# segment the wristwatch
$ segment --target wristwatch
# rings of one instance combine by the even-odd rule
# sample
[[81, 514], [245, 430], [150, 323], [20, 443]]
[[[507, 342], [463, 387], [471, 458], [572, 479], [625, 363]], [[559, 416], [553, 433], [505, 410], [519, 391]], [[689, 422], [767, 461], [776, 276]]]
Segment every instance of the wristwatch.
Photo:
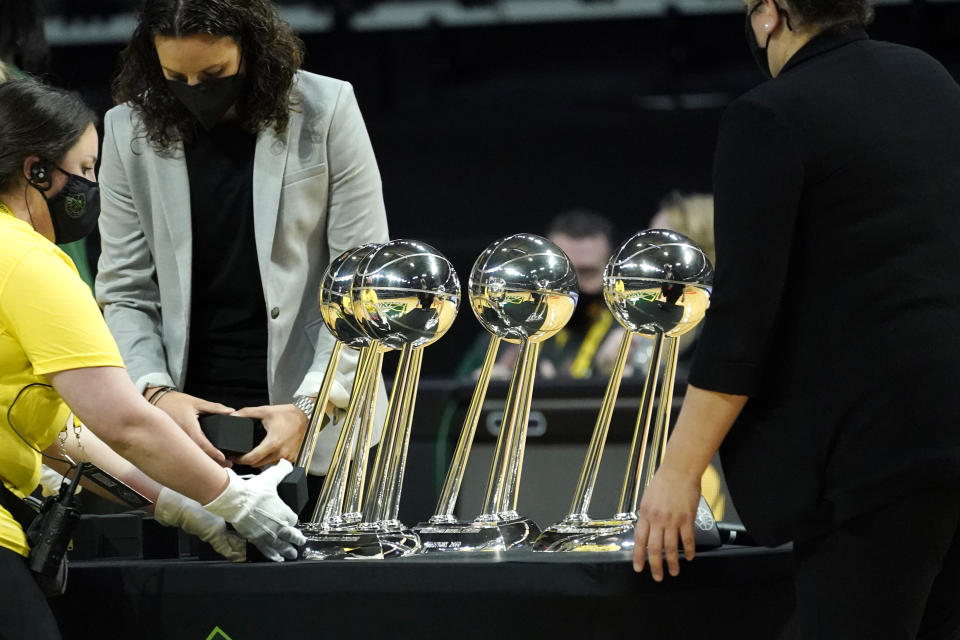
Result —
[[314, 397], [305, 395], [298, 395], [293, 397], [293, 404], [302, 411], [307, 416], [308, 420], [311, 419], [316, 405], [316, 401]]

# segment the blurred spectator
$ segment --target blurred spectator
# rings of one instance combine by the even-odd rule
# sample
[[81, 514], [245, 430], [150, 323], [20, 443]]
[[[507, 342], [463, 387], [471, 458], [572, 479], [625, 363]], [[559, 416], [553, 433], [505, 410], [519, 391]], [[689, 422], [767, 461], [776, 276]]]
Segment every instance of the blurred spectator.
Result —
[[[714, 215], [714, 206], [712, 194], [686, 194], [675, 190], [661, 201], [660, 209], [651, 220], [650, 227], [676, 231], [688, 237], [700, 246], [715, 266]], [[701, 478], [701, 491], [717, 520], [739, 521], [738, 517], [730, 502], [718, 455], [714, 457]], [[679, 347], [680, 359], [688, 361], [693, 352], [693, 347], [700, 332], [700, 327], [680, 337]]]
[[[0, 3], [0, 81], [22, 77], [27, 73], [41, 75], [48, 71], [50, 59], [50, 51], [45, 37], [43, 5], [41, 0], [7, 0]], [[61, 249], [70, 256], [84, 282], [92, 288], [93, 278], [84, 241], [79, 241], [61, 245]]]
[[48, 71], [50, 54], [44, 31], [43, 5], [41, 0], [8, 0], [0, 3], [0, 60], [8, 67], [18, 68], [32, 74], [41, 74]]
[[[615, 239], [611, 221], [598, 213], [583, 209], [574, 209], [558, 215], [548, 226], [547, 237], [568, 255], [578, 275], [580, 295], [575, 311], [565, 328], [543, 344], [538, 361], [538, 377], [545, 379], [607, 377], [612, 370], [623, 331], [607, 308], [603, 298], [603, 270], [613, 250]], [[518, 350], [515, 344], [503, 344], [492, 375], [496, 379], [506, 379], [511, 376]], [[459, 371], [477, 374], [488, 339], [485, 334], [470, 351], [461, 366]], [[646, 340], [635, 340], [632, 346], [632, 353], [624, 375], [631, 376], [637, 365], [645, 362], [648, 356], [649, 346]]]
[[686, 194], [675, 190], [660, 202], [660, 209], [651, 220], [650, 227], [673, 230], [683, 234], [696, 242], [704, 251], [713, 263], [715, 263], [714, 218], [714, 209], [713, 198], [711, 194]]
[[[714, 208], [712, 195], [696, 193], [688, 194], [677, 191], [673, 191], [661, 201], [659, 210], [650, 221], [650, 228], [667, 229], [681, 233], [697, 243], [716, 267], [714, 232]], [[692, 348], [700, 331], [699, 327], [680, 338], [679, 351], [681, 359], [688, 360], [692, 353]]]

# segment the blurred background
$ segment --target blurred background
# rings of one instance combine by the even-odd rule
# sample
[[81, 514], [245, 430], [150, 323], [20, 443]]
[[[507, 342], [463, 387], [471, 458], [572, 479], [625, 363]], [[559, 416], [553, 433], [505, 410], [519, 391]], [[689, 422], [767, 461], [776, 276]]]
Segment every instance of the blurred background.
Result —
[[[434, 245], [455, 263], [464, 288], [474, 259], [494, 239], [520, 231], [544, 234], [556, 215], [572, 209], [593, 210], [613, 221], [613, 245], [648, 225], [668, 194], [710, 192], [712, 155], [722, 110], [733, 99], [763, 80], [744, 44], [742, 0], [293, 0], [277, 2], [283, 17], [300, 33], [307, 46], [306, 70], [346, 80], [355, 86], [381, 169], [392, 238], [414, 238]], [[452, 378], [483, 332], [465, 303], [458, 321], [440, 343], [426, 351], [402, 517], [412, 523], [430, 512], [472, 388], [471, 380]], [[133, 29], [138, 0], [46, 0], [45, 30], [52, 56], [41, 71], [54, 83], [79, 91], [101, 114], [111, 106], [110, 84], [119, 53]], [[536, 444], [529, 453], [523, 491], [532, 516], [548, 522], [565, 508], [606, 381], [603, 375], [558, 387], [538, 382], [530, 434]], [[876, 38], [914, 45], [931, 53], [960, 79], [960, 1], [880, 0], [871, 34]], [[641, 391], [634, 380], [622, 392], [607, 454], [617, 462], [605, 466], [596, 493], [612, 504], [594, 504], [599, 513], [612, 509]], [[491, 388], [462, 504], [463, 513], [475, 513], [502, 411], [503, 382]], [[92, 236], [89, 249], [95, 261], [100, 240]], [[392, 377], [393, 361], [388, 360], [384, 375]], [[684, 377], [681, 369], [677, 394], [681, 397]]]
[[[392, 237], [414, 237], [436, 246], [455, 262], [464, 284], [475, 256], [496, 237], [523, 231], [543, 234], [554, 215], [574, 207], [591, 209], [612, 218], [619, 240], [646, 226], [669, 191], [710, 192], [712, 151], [723, 106], [762, 79], [744, 45], [742, 0], [318, 0], [306, 2], [278, 1], [282, 15], [306, 40], [308, 70], [350, 81], [354, 85], [372, 138], [383, 178]], [[138, 0], [47, 0], [46, 35], [52, 50], [50, 71], [56, 83], [78, 90], [102, 113], [112, 105], [109, 89], [118, 54], [132, 30]], [[960, 2], [924, 0], [879, 1], [872, 37], [915, 45], [939, 58], [957, 78], [960, 73]], [[479, 329], [466, 307], [457, 325], [424, 360], [426, 374], [451, 373]]]

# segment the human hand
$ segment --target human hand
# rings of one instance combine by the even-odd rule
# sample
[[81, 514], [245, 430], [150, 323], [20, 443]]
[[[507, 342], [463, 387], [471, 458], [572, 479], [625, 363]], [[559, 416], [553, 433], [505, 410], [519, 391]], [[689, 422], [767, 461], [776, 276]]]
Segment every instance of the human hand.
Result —
[[246, 544], [244, 539], [227, 530], [224, 518], [207, 510], [197, 502], [164, 486], [160, 492], [155, 505], [154, 518], [164, 526], [176, 526], [210, 544], [216, 552], [233, 562], [243, 562], [246, 558]]
[[228, 468], [229, 484], [222, 494], [203, 507], [232, 523], [238, 533], [255, 545], [269, 559], [276, 562], [296, 559], [299, 553], [297, 547], [306, 543], [304, 535], [294, 526], [297, 522], [297, 516], [277, 495], [276, 488], [280, 481], [289, 474], [293, 467], [288, 461], [282, 460], [275, 465], [248, 480], [242, 479]]
[[694, 523], [700, 496], [700, 477], [664, 466], [661, 466], [644, 492], [638, 513], [634, 536], [633, 566], [635, 571], [641, 572], [648, 561], [652, 577], [658, 582], [662, 581], [664, 555], [670, 575], [675, 576], [679, 574], [679, 560], [678, 537], [682, 542], [685, 557], [689, 561], [695, 557]]
[[[198, 419], [199, 414], [230, 414], [235, 410], [220, 403], [211, 402], [187, 394], [171, 390], [163, 394], [155, 404], [177, 423], [186, 434], [209, 456], [220, 465], [228, 467], [232, 464], [221, 451], [215, 448], [203, 434]], [[156, 388], [147, 388], [144, 393], [144, 397], [149, 397]]]
[[239, 417], [255, 418], [261, 420], [267, 433], [262, 442], [252, 450], [235, 460], [239, 464], [261, 467], [275, 463], [282, 459], [293, 462], [297, 459], [308, 423], [307, 415], [295, 405], [289, 404], [245, 408], [232, 414]]

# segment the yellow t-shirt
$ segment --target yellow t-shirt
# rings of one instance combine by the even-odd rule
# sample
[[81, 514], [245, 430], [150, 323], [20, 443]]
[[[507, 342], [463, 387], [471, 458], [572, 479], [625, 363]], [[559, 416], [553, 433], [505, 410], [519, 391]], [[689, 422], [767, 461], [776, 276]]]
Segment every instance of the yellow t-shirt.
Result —
[[[69, 409], [50, 386], [26, 386], [37, 383], [48, 385], [47, 374], [73, 369], [106, 366], [124, 366], [119, 351], [88, 288], [80, 278], [70, 258], [26, 223], [16, 218], [0, 202], [0, 478], [10, 490], [22, 497], [36, 489], [41, 471], [41, 456], [19, 437], [10, 423], [36, 448], [42, 450], [51, 445], [68, 417]], [[0, 506], [0, 545], [24, 556], [29, 552], [24, 532], [8, 512]]]

